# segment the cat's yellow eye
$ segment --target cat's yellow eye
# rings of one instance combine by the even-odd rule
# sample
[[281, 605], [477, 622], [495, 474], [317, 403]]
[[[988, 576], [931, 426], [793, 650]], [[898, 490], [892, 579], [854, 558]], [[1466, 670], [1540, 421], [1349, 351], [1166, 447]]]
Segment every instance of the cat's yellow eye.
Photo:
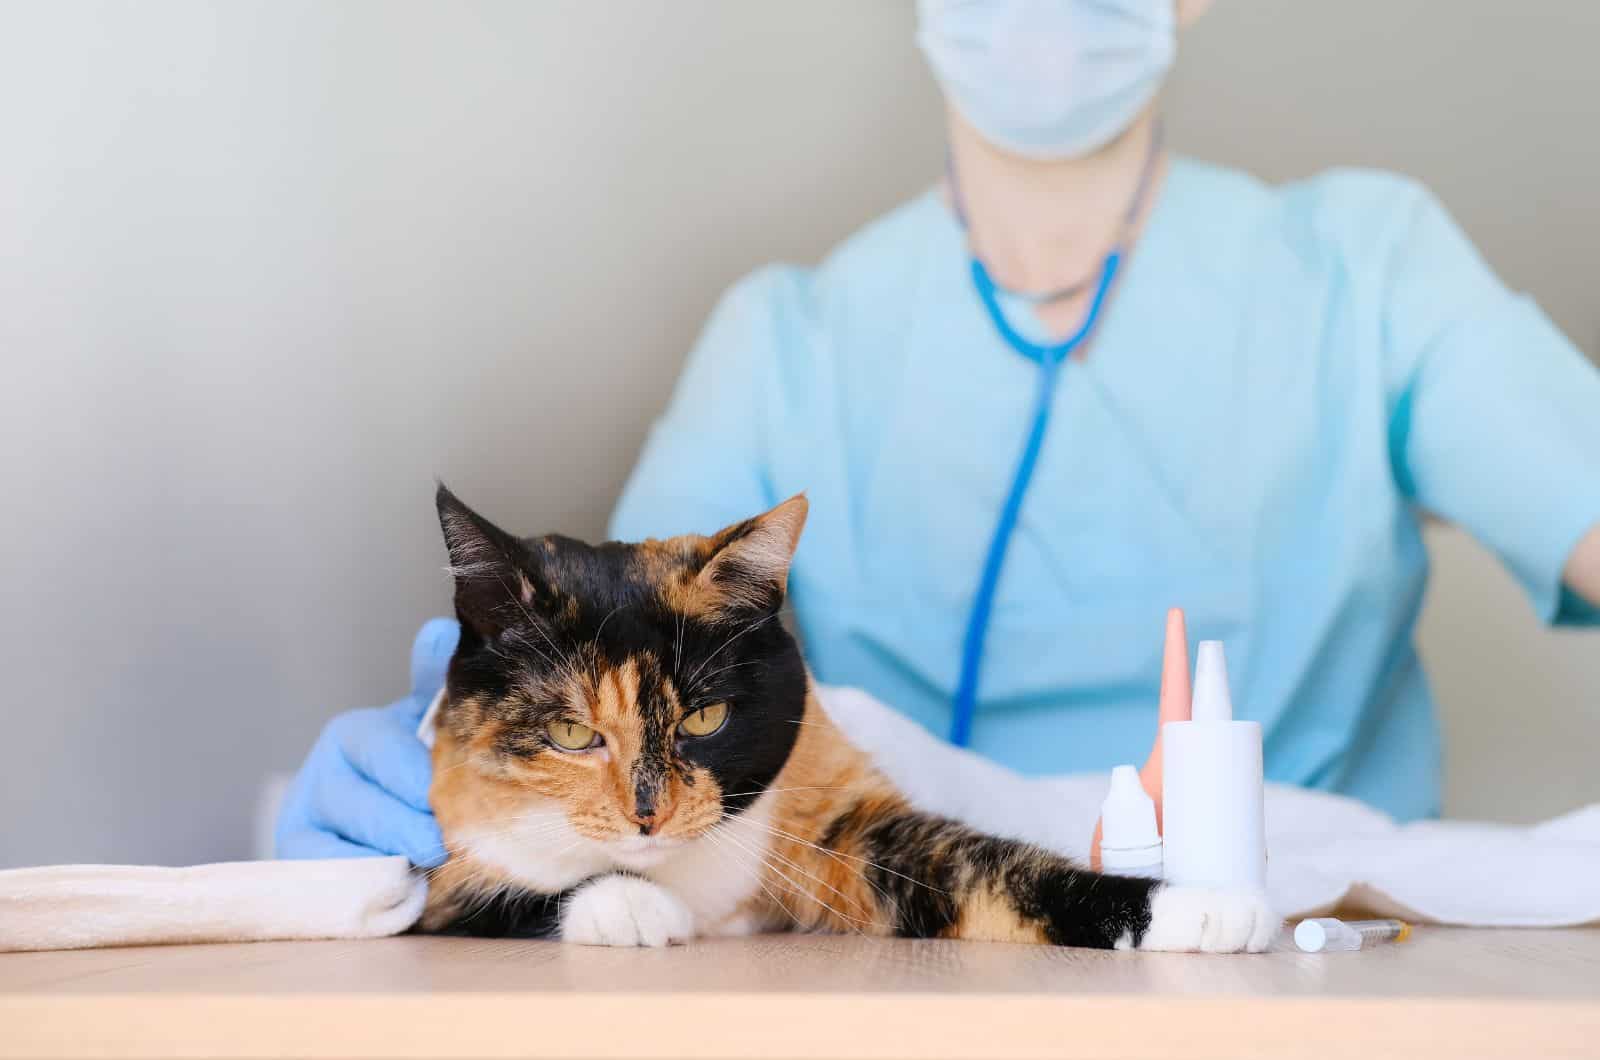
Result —
[[726, 703], [716, 703], [696, 710], [684, 717], [679, 726], [680, 733], [692, 737], [702, 737], [711, 735], [720, 729], [726, 720], [728, 708]]
[[593, 729], [578, 722], [567, 720], [551, 722], [547, 727], [547, 733], [552, 742], [562, 749], [572, 751], [584, 750], [596, 744], [597, 737]]

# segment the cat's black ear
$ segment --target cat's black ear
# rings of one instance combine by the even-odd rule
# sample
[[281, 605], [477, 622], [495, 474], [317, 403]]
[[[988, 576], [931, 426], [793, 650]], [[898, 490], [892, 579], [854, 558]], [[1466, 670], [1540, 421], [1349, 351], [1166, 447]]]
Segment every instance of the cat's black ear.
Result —
[[712, 553], [698, 574], [696, 584], [699, 606], [707, 611], [731, 613], [776, 610], [783, 602], [791, 563], [807, 518], [809, 501], [800, 493], [763, 514], [724, 529], [711, 539]]
[[523, 561], [527, 553], [522, 543], [467, 507], [441, 483], [436, 494], [436, 505], [455, 583], [455, 606], [462, 625], [489, 639], [517, 622], [533, 596]]

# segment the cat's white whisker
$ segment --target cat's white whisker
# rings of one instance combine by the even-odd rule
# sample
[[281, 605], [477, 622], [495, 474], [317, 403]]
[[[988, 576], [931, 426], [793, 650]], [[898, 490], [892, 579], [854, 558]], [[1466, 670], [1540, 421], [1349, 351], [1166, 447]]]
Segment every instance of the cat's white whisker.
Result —
[[848, 790], [846, 785], [819, 785], [817, 786], [794, 786], [778, 788], [767, 788], [749, 792], [726, 794], [720, 797], [724, 800], [749, 796], [758, 796], [764, 794], [803, 791], [831, 791]]
[[602, 620], [597, 628], [592, 641], [597, 650], [601, 636], [606, 625], [613, 616], [624, 607], [628, 605], [629, 601], [625, 601], [612, 608]]
[[[559, 671], [563, 668], [558, 661], [525, 636], [520, 629], [508, 629], [501, 634], [502, 637], [535, 654], [554, 670]], [[521, 612], [529, 626], [543, 633], [542, 627], [527, 608], [510, 590], [502, 577], [499, 582]], [[499, 654], [497, 642], [490, 640], [489, 649]], [[549, 643], [548, 635], [544, 638]]]
[[692, 687], [701, 672], [726, 649], [737, 640], [775, 618], [779, 612], [773, 612], [748, 624], [725, 641], [714, 651], [708, 654], [684, 685]]
[[[497, 576], [497, 580], [508, 597], [520, 611], [530, 627], [544, 639], [552, 654], [548, 654], [523, 636], [517, 636], [518, 642], [536, 653], [556, 672], [574, 678], [578, 676], [570, 660], [571, 652], [563, 652], [555, 643], [546, 629], [544, 623], [535, 618], [523, 601], [521, 594], [513, 592], [502, 576]], [[506, 631], [514, 636], [521, 631]]]
[[681, 652], [685, 621], [685, 616], [680, 612], [676, 615], [677, 623], [674, 652], [674, 668], [673, 673], [674, 677], [681, 672]]
[[697, 690], [707, 687], [713, 678], [723, 673], [749, 666], [764, 665], [760, 660], [748, 660], [723, 666], [697, 679], [692, 687]]
[[742, 871], [747, 871], [753, 880], [767, 895], [784, 915], [793, 918], [793, 913], [778, 895], [774, 894], [764, 881], [762, 872], [756, 869], [728, 849], [730, 845], [725, 837], [713, 831], [706, 833], [706, 838], [712, 841], [713, 847], [720, 857], [725, 857], [733, 867]]
[[870, 925], [870, 920], [861, 919], [845, 913], [830, 904], [817, 894], [800, 887], [798, 883], [771, 862], [770, 858], [775, 858], [837, 894], [846, 901], [859, 901], [850, 897], [809, 872], [797, 864], [769, 849], [765, 853], [752, 848], [730, 833], [725, 833], [723, 837], [764, 863], [766, 868], [786, 881], [794, 888], [797, 895], [818, 905], [832, 914], [856, 925], [865, 924]]
[[822, 847], [813, 842], [785, 832], [770, 825], [757, 822], [753, 822], [773, 833], [787, 839], [813, 847], [820, 851], [861, 863], [867, 866], [897, 877], [942, 895], [949, 895], [946, 891], [925, 882], [899, 872], [865, 858]]
[[811, 896], [775, 870], [759, 852], [753, 852], [746, 846], [733, 840], [731, 836], [723, 835], [717, 840], [724, 848], [736, 846], [747, 855], [753, 858], [759, 868], [741, 862], [736, 854], [729, 854], [735, 865], [749, 869], [753, 879], [774, 903], [779, 911], [791, 921], [798, 922], [800, 918], [796, 910], [787, 903], [780, 894], [775, 894], [767, 883], [767, 872], [783, 878], [781, 883], [778, 879], [771, 880], [783, 894], [793, 895], [802, 900], [810, 900]]
[[435, 771], [434, 776], [435, 779], [472, 764], [471, 758], [464, 758], [463, 760], [454, 764]]
[[[782, 829], [768, 824], [761, 824], [772, 836], [787, 840], [815, 850], [831, 858], [851, 871], [859, 874], [861, 880], [881, 898], [887, 907], [892, 907], [892, 898], [883, 889], [873, 882], [868, 874], [850, 865], [845, 855]], [[880, 867], [868, 863], [869, 867]]]
[[[859, 897], [849, 895], [809, 871], [797, 862], [769, 847], [768, 852], [770, 856], [779, 860], [784, 864], [831, 891], [847, 903], [860, 905], [861, 901]], [[865, 910], [869, 915], [872, 910]]]

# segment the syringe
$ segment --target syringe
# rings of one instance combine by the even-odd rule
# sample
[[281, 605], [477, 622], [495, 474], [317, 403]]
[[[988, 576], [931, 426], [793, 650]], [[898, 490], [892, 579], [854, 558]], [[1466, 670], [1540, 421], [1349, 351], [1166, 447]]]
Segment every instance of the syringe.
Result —
[[1410, 924], [1397, 919], [1385, 919], [1345, 921], [1330, 917], [1303, 920], [1295, 927], [1294, 936], [1297, 947], [1304, 952], [1345, 951], [1357, 950], [1384, 941], [1404, 942], [1411, 934]]

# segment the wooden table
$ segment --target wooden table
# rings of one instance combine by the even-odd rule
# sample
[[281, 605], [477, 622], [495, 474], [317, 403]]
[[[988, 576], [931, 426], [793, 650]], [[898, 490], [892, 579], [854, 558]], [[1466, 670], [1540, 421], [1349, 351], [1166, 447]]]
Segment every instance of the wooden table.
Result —
[[554, 944], [407, 937], [367, 942], [271, 943], [0, 955], [0, 1056], [420, 1057], [425, 1056], [704, 1057], [1300, 1057], [1600, 1057], [1600, 930], [1477, 931], [1421, 928], [1412, 942], [1357, 953], [1224, 956], [1111, 953], [1041, 947], [786, 936], [708, 942], [660, 951], [604, 950]]

